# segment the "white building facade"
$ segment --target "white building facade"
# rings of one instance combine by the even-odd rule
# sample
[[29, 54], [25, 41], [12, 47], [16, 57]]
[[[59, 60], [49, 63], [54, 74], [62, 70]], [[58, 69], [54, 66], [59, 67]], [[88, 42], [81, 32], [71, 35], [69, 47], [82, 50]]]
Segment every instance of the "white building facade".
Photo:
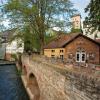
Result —
[[18, 40], [14, 40], [10, 43], [6, 43], [6, 53], [14, 54], [19, 53], [23, 53], [24, 49], [24, 43], [21, 44], [21, 47], [18, 47]]
[[11, 56], [14, 54], [21, 53], [23, 53], [24, 49], [24, 44], [22, 40], [20, 39], [16, 39], [10, 42], [9, 41], [10, 38], [15, 34], [16, 34], [16, 30], [12, 31], [14, 30], [9, 30], [5, 31], [1, 34], [4, 36], [2, 36], [4, 39], [4, 41], [2, 45], [3, 45], [1, 51], [4, 50], [5, 54], [4, 55], [7, 60], [11, 60]]

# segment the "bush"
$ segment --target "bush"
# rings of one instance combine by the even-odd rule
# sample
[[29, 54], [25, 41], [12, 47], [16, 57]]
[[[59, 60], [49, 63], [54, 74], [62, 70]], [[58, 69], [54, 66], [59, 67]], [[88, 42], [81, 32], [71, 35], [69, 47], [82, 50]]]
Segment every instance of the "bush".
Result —
[[17, 61], [18, 59], [17, 60], [17, 55], [16, 54], [12, 54], [11, 57], [13, 60]]

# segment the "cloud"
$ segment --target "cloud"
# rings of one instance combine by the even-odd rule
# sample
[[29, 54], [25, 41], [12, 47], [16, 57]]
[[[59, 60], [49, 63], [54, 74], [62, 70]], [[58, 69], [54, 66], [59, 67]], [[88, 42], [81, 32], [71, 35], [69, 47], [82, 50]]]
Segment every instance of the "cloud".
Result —
[[80, 12], [83, 19], [86, 18], [84, 17], [88, 15], [84, 12], [84, 10], [87, 6], [89, 4], [90, 0], [72, 0], [70, 1], [74, 4], [74, 8], [75, 8]]

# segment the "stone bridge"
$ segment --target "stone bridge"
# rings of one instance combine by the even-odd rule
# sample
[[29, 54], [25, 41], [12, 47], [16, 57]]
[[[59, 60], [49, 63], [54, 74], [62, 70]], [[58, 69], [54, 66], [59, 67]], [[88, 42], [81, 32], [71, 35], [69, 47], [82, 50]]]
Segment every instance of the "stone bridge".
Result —
[[[71, 70], [64, 67], [61, 67], [61, 65], [53, 64], [49, 61], [46, 61], [43, 56], [38, 56], [34, 55], [30, 57], [27, 55], [23, 55], [22, 58], [22, 67], [23, 73], [22, 77], [25, 87], [27, 90], [31, 100], [100, 100], [100, 77], [95, 77], [97, 78], [91, 77], [87, 77], [87, 76], [83, 74], [78, 72], [74, 72]], [[98, 76], [97, 73], [96, 75]]]

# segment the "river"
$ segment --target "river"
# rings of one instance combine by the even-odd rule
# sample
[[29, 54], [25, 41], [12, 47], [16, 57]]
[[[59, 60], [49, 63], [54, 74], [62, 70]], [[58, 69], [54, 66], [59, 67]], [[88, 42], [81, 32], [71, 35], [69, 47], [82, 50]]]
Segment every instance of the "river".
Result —
[[8, 64], [10, 65], [4, 64], [6, 65], [0, 65], [0, 100], [29, 100], [29, 98], [23, 85], [20, 75], [18, 74], [16, 66], [13, 64]]

